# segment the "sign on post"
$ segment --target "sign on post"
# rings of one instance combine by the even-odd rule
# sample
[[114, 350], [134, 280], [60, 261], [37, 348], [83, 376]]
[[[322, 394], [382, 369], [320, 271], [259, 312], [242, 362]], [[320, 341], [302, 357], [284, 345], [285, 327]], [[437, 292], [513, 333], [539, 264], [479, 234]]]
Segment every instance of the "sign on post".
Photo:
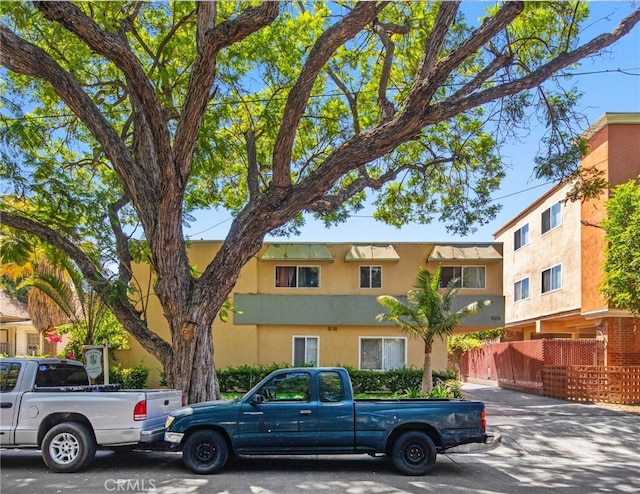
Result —
[[92, 380], [104, 373], [104, 384], [109, 384], [108, 355], [108, 344], [105, 340], [105, 345], [83, 345], [85, 360], [85, 366], [87, 373]]

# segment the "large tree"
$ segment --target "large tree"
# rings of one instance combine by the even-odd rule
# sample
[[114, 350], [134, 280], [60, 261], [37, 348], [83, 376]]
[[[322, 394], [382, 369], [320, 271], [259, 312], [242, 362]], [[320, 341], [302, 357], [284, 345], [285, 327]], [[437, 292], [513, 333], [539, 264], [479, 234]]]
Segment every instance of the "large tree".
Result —
[[[578, 44], [578, 35], [588, 16], [586, 3], [507, 2], [490, 6], [480, 21], [467, 20], [459, 2], [264, 3], [226, 2], [46, 2], [1, 2], [0, 63], [5, 67], [2, 96], [3, 179], [10, 180], [22, 201], [3, 201], [0, 211], [6, 226], [30, 233], [66, 252], [132, 335], [164, 365], [169, 385], [181, 387], [190, 402], [218, 397], [211, 326], [232, 289], [244, 264], [258, 252], [268, 232], [292, 233], [310, 213], [332, 224], [373, 199], [379, 219], [399, 226], [408, 221], [428, 222], [438, 216], [462, 235], [497, 212], [490, 199], [504, 173], [498, 146], [537, 116], [547, 128], [548, 159], [538, 172], [552, 176], [574, 171], [563, 159], [576, 133], [575, 93], [544, 82], [561, 70], [605, 48], [630, 31], [640, 19], [640, 9], [627, 16], [614, 31]], [[183, 226], [194, 209], [222, 207], [235, 214], [230, 231], [211, 263], [196, 273], [189, 264]], [[133, 294], [132, 262], [147, 259], [155, 275], [154, 289], [170, 327], [171, 341], [166, 341], [150, 328]], [[91, 240], [95, 247], [88, 253], [80, 240]]]

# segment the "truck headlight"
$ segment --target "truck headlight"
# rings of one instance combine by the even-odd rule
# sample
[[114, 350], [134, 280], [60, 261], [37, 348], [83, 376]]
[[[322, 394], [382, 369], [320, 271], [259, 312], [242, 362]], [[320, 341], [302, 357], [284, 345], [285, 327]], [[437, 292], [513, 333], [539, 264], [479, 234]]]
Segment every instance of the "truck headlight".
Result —
[[165, 424], [165, 428], [169, 428], [170, 425], [174, 422], [175, 418], [174, 416], [170, 415], [169, 415], [166, 420]]

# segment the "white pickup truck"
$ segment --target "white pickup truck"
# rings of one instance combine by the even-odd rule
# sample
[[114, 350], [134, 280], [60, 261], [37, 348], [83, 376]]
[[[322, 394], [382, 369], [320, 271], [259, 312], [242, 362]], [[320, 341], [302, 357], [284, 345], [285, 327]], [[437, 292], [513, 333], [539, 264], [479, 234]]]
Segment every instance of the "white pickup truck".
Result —
[[120, 390], [118, 385], [91, 385], [86, 369], [80, 361], [40, 358], [1, 358], [0, 363], [0, 447], [11, 448], [40, 448], [44, 462], [53, 472], [74, 472], [85, 468], [92, 462], [97, 448], [126, 451], [142, 443], [147, 444], [163, 440], [165, 420], [170, 412], [182, 406], [182, 393], [178, 390]]

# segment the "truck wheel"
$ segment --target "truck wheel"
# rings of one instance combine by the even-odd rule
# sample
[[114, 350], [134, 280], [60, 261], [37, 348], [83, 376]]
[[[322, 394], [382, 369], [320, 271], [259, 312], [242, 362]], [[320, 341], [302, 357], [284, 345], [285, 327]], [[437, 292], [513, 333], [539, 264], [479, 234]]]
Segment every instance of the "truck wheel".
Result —
[[436, 448], [432, 440], [427, 434], [417, 431], [411, 431], [402, 434], [395, 442], [392, 448], [392, 460], [394, 465], [399, 472], [405, 475], [410, 475], [414, 476], [423, 475], [429, 472], [436, 462]]
[[189, 435], [186, 440], [183, 447], [183, 462], [188, 469], [194, 473], [199, 474], [212, 474], [217, 473], [222, 470], [227, 460], [229, 451], [226, 441], [222, 435], [215, 431], [211, 430], [199, 430]]
[[96, 450], [96, 443], [90, 431], [84, 425], [71, 422], [59, 424], [50, 429], [45, 436], [42, 445], [42, 453], [43, 459], [48, 468], [54, 472], [65, 473], [75, 472], [84, 468], [93, 460]]

